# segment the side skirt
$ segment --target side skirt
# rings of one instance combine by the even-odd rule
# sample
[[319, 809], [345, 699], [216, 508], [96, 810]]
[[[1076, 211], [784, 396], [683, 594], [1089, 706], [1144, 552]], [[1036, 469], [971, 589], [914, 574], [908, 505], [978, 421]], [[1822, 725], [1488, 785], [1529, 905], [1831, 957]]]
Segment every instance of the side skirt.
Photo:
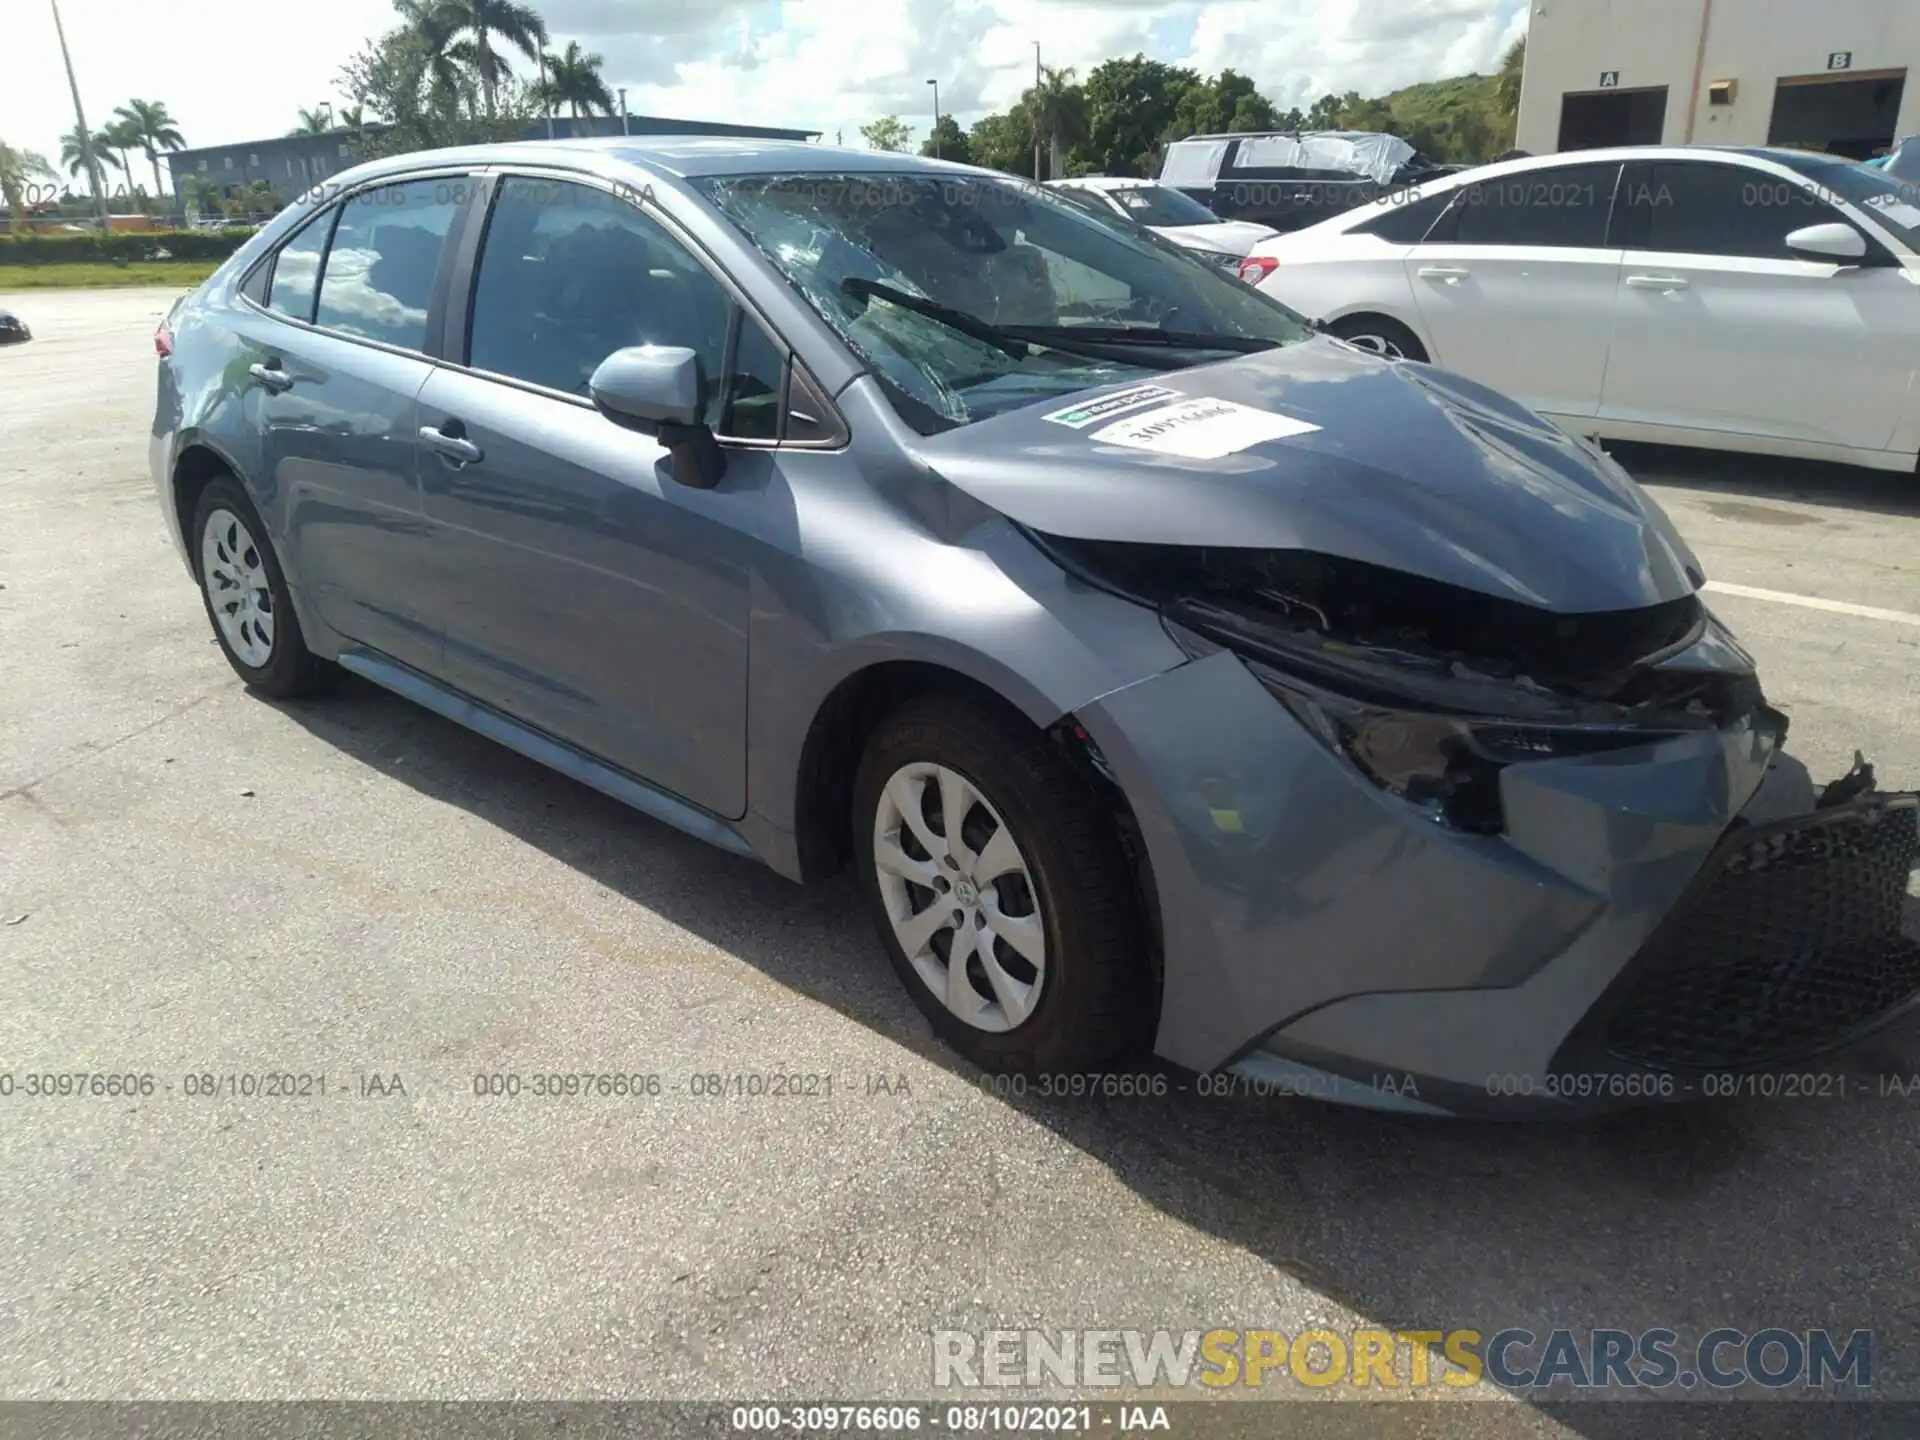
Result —
[[474, 700], [382, 654], [359, 646], [348, 646], [341, 651], [337, 662], [345, 669], [670, 826], [731, 853], [757, 860], [762, 858], [733, 824]]

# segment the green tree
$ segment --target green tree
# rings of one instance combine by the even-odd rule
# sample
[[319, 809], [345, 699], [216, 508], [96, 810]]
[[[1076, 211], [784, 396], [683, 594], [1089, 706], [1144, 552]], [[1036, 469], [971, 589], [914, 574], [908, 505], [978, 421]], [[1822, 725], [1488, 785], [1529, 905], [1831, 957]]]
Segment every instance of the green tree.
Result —
[[175, 151], [185, 148], [184, 138], [163, 102], [152, 102], [135, 98], [116, 108], [115, 115], [130, 128], [152, 168], [157, 195], [164, 195], [165, 187], [159, 157], [160, 150]]
[[1502, 116], [1517, 121], [1523, 83], [1526, 55], [1526, 39], [1524, 36], [1514, 42], [1505, 54], [1496, 78], [1495, 95], [1499, 111]]
[[545, 55], [545, 82], [535, 88], [535, 95], [544, 109], [565, 106], [574, 120], [594, 113], [613, 114], [615, 106], [614, 97], [599, 73], [604, 61], [600, 54], [583, 52], [577, 42], [570, 41], [562, 53]]
[[98, 138], [111, 147], [115, 157], [114, 163], [126, 178], [131, 182], [130, 152], [140, 147], [140, 138], [136, 128], [126, 119], [118, 119], [103, 128]]
[[325, 134], [333, 128], [330, 114], [326, 106], [320, 105], [312, 109], [298, 108], [299, 123], [286, 133], [291, 136], [314, 135]]
[[968, 135], [950, 114], [941, 116], [931, 129], [927, 140], [922, 143], [919, 153], [923, 156], [934, 157], [966, 164], [978, 163], [973, 157]]
[[1190, 135], [1279, 129], [1279, 116], [1271, 103], [1260, 94], [1251, 79], [1229, 68], [1210, 80], [1202, 80], [1187, 88], [1176, 110], [1180, 129]]
[[1024, 100], [1007, 112], [995, 112], [974, 123], [967, 136], [970, 163], [1015, 174], [1031, 175], [1033, 128]]
[[1084, 142], [1086, 136], [1087, 108], [1084, 89], [1073, 81], [1074, 71], [1070, 68], [1044, 67], [1039, 82], [1028, 89], [1024, 97], [1034, 133], [1033, 138], [1048, 158], [1048, 179], [1056, 169], [1064, 173], [1068, 149]]
[[[76, 178], [86, 174], [86, 147], [82, 142], [81, 132], [77, 126], [61, 136], [60, 162], [68, 175]], [[118, 165], [110, 139], [103, 133], [92, 136], [87, 143], [90, 147], [98, 177], [88, 177], [90, 193], [99, 194], [106, 184], [105, 171], [111, 166]]]
[[860, 132], [869, 149], [895, 152], [906, 151], [911, 142], [911, 129], [895, 115], [889, 114], [860, 127]]
[[[1332, 94], [1326, 94], [1312, 104], [1305, 117], [1306, 123], [1304, 128], [1311, 130], [1325, 130], [1339, 128], [1347, 100]], [[1357, 93], [1349, 92], [1349, 98], [1357, 102]]]
[[41, 180], [57, 180], [58, 174], [42, 155], [37, 152], [16, 148], [0, 140], [0, 192], [9, 211], [11, 228], [18, 231], [24, 227], [25, 212], [31, 187]]
[[336, 85], [363, 117], [359, 138], [350, 142], [361, 159], [432, 148], [519, 138], [540, 111], [530, 90], [508, 75], [495, 83], [491, 100], [486, 100], [480, 78], [459, 59], [441, 7], [433, 0], [395, 0], [399, 24], [355, 53], [340, 70]]
[[499, 90], [512, 76], [508, 59], [493, 45], [496, 38], [519, 50], [530, 62], [538, 59], [548, 38], [545, 23], [535, 10], [514, 0], [443, 0], [432, 13], [428, 34], [438, 37], [443, 53], [478, 79], [488, 117], [496, 115]]
[[193, 173], [181, 180], [177, 187], [177, 194], [186, 207], [197, 213], [218, 214], [223, 208], [219, 186], [208, 177]]
[[1085, 138], [1080, 148], [1088, 169], [1113, 175], [1145, 175], [1157, 172], [1161, 145], [1182, 133], [1179, 108], [1188, 90], [1199, 83], [1199, 76], [1190, 70], [1135, 56], [1108, 60], [1091, 71], [1083, 87], [1086, 107]]

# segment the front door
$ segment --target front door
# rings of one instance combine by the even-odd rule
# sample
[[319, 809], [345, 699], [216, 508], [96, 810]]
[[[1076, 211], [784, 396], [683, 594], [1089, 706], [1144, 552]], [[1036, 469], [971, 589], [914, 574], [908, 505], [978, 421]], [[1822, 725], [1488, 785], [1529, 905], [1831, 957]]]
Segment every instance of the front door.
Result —
[[[1629, 238], [1616, 306], [1612, 351], [1602, 413], [1607, 419], [1868, 450], [1887, 449], [1902, 413], [1915, 367], [1912, 337], [1920, 327], [1920, 290], [1892, 265], [1848, 266], [1793, 257], [1785, 236], [1805, 226], [1847, 221], [1808, 184], [1740, 165], [1698, 159], [1636, 163], [1623, 191]], [[1884, 257], [1884, 247], [1870, 239], [1870, 249]]]
[[769, 338], [737, 310], [728, 292], [666, 227], [625, 198], [588, 184], [510, 175], [500, 181], [475, 271], [467, 365], [438, 368], [420, 395], [421, 426], [464, 444], [421, 449], [424, 509], [435, 530], [434, 547], [462, 579], [444, 611], [447, 678], [479, 701], [724, 817], [745, 813], [750, 531], [776, 476], [773, 450], [728, 447], [726, 475], [714, 490], [690, 489], [671, 479], [666, 452], [654, 439], [608, 420], [587, 398], [587, 378], [611, 351], [638, 344], [686, 346], [698, 352], [710, 382], [709, 420], [721, 434], [757, 438], [750, 414], [777, 428], [781, 361]]

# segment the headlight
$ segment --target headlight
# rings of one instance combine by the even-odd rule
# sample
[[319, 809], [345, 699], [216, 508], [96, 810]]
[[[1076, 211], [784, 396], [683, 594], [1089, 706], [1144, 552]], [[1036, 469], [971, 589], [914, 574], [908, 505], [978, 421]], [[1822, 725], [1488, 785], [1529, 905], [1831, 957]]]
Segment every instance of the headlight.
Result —
[[1660, 723], [1601, 714], [1616, 709], [1571, 700], [1521, 683], [1465, 673], [1458, 667], [1424, 657], [1333, 643], [1312, 632], [1260, 631], [1250, 618], [1205, 602], [1177, 601], [1165, 608], [1170, 635], [1192, 656], [1230, 649], [1248, 669], [1312, 734], [1378, 786], [1456, 830], [1495, 835], [1505, 827], [1498, 777], [1509, 763], [1575, 757], [1648, 744], [1709, 724]]

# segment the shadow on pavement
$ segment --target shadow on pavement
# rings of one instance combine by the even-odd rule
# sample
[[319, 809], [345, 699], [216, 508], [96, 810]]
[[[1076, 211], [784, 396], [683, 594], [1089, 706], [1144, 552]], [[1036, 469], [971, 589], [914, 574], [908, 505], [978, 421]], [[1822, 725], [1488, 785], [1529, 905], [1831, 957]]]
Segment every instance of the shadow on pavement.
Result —
[[[1728, 496], [1730, 500], [1774, 499], [1857, 512], [1901, 516], [1920, 516], [1920, 474], [1881, 471], [1825, 462], [1621, 442], [1606, 442], [1604, 447], [1639, 483]], [[1739, 517], [1766, 523], [1766, 513], [1742, 512]], [[1796, 518], [1789, 512], [1771, 512], [1791, 524]]]
[[[1635, 1331], [1664, 1326], [1693, 1337], [1713, 1327], [1872, 1329], [1877, 1392], [1920, 1397], [1910, 1364], [1920, 1338], [1920, 1299], [1913, 1288], [1920, 1202], [1920, 1078], [1906, 1085], [1913, 1098], [1882, 1094], [1884, 1076], [1920, 1077], [1920, 1025], [1887, 1031], [1850, 1065], [1848, 1099], [1748, 1100], [1649, 1110], [1555, 1127], [1398, 1119], [1303, 1101], [1203, 1099], [1189, 1090], [1156, 1099], [1005, 1100], [1092, 1156], [1159, 1211], [1237, 1245], [1364, 1315], [1396, 1329], [1614, 1327]], [[804, 994], [973, 1082], [979, 1074], [936, 1042], [891, 973], [850, 881], [804, 889], [677, 833], [442, 719], [352, 678], [336, 697], [281, 709], [310, 732], [393, 779], [478, 816]], [[1595, 1440], [1647, 1435], [1802, 1433], [1748, 1405], [1651, 1411], [1617, 1400], [1551, 1407], [1551, 1419]], [[1850, 1415], [1803, 1433], [1866, 1433]], [[1261, 1316], [1218, 1316], [1221, 1324], [1261, 1325]]]

